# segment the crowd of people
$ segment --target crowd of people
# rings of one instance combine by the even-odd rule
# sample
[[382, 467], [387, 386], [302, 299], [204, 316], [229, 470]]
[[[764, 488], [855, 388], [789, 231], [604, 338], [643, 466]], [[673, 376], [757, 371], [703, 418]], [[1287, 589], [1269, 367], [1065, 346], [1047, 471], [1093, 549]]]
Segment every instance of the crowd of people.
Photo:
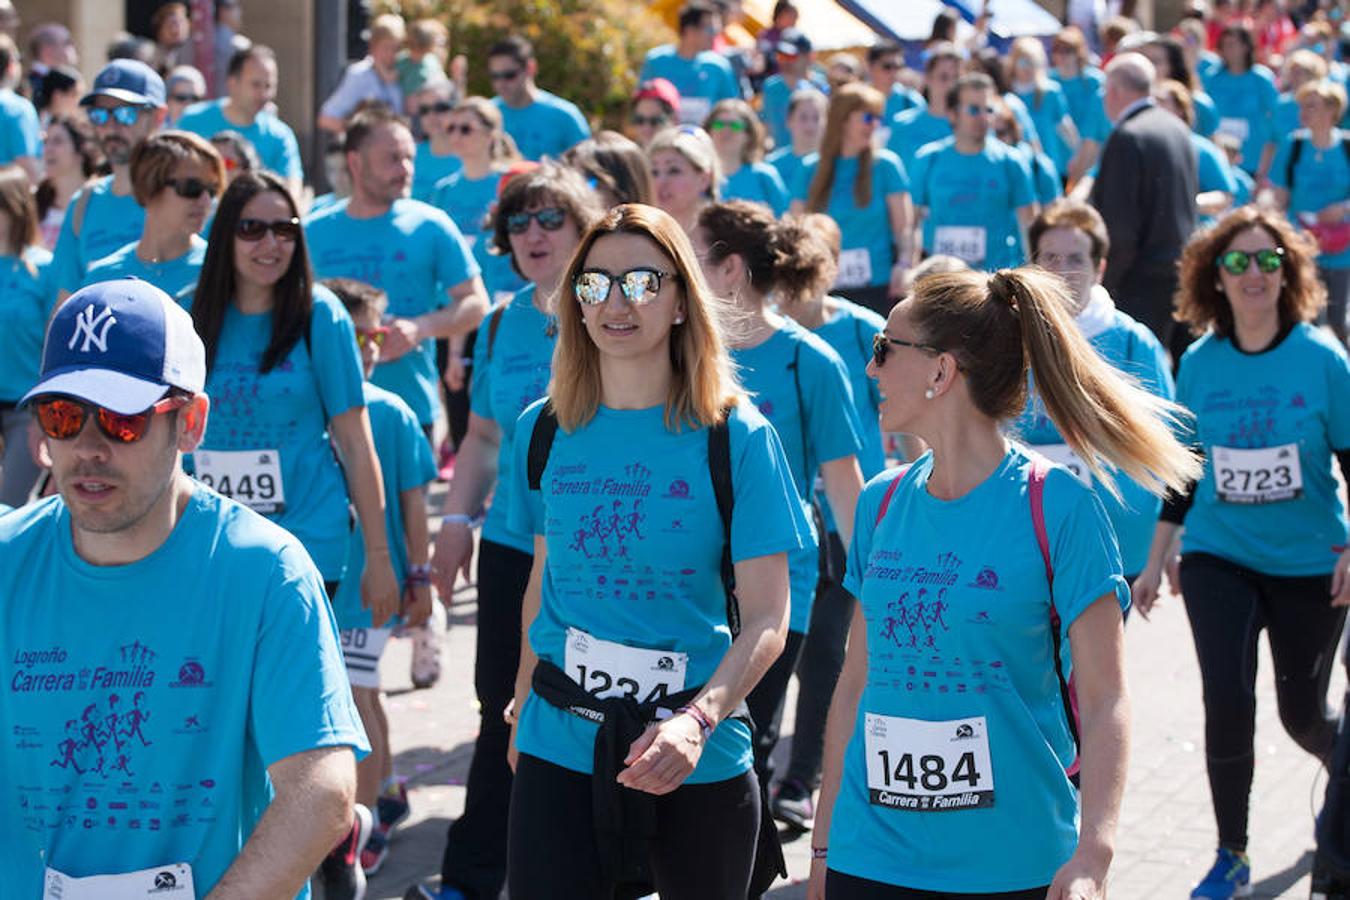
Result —
[[[1338, 0], [1195, 0], [1167, 34], [1077, 3], [1060, 33], [1000, 43], [983, 14], [970, 24], [944, 10], [927, 41], [818, 58], [790, 0], [753, 36], [734, 2], [692, 0], [677, 12], [674, 41], [646, 54], [623, 131], [593, 130], [584, 99], [547, 91], [529, 40], [506, 34], [479, 59], [453, 58], [444, 23], [383, 14], [312, 124], [332, 142], [318, 179], [274, 101], [287, 62], [246, 37], [238, 2], [217, 0], [212, 66], [194, 67], [188, 6], [160, 4], [150, 37], [120, 39], [86, 87], [70, 31], [54, 22], [30, 30], [26, 60], [0, 15], [0, 598], [1, 801], [15, 825], [0, 844], [7, 897], [306, 896], [313, 878], [331, 900], [362, 897], [411, 811], [406, 775], [395, 770], [379, 672], [390, 639], [412, 638], [414, 685], [437, 682], [444, 617], [460, 579], [477, 587], [474, 685], [481, 712], [462, 815], [448, 827], [439, 881], [409, 886], [409, 897], [759, 898], [784, 871], [778, 826], [812, 835], [811, 899], [1105, 898], [1130, 751], [1123, 632], [1131, 610], [1146, 622], [1168, 581], [1184, 602], [1199, 662], [1217, 855], [1189, 896], [1221, 900], [1248, 895], [1257, 639], [1269, 636], [1281, 723], [1301, 748], [1328, 762], [1339, 737], [1326, 697], [1350, 596], [1345, 480], [1350, 480], [1350, 125], [1345, 8]], [[1328, 896], [1350, 896], [1350, 859], [1322, 848], [1313, 881]], [[772, 765], [792, 678], [798, 685], [788, 768]], [[487, 76], [496, 96], [470, 96], [468, 73]]]

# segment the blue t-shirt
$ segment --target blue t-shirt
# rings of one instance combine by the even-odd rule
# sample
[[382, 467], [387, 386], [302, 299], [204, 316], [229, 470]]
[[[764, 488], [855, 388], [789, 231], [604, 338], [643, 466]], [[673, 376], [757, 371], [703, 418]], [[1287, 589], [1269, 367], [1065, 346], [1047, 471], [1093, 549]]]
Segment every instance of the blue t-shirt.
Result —
[[[558, 429], [538, 491], [527, 490], [528, 437], [544, 403], [529, 406], [518, 422], [509, 525], [519, 532], [544, 536], [547, 547], [540, 608], [527, 636], [536, 655], [567, 670], [568, 629], [576, 628], [597, 639], [639, 648], [677, 651], [688, 655], [683, 688], [704, 684], [718, 666], [732, 641], [720, 569], [724, 537], [712, 487], [706, 429], [667, 430], [663, 406], [628, 411], [600, 407], [592, 421], [571, 433]], [[746, 403], [739, 404], [728, 421], [734, 501], [730, 541], [733, 562], [798, 550], [811, 540], [775, 430]], [[597, 725], [543, 701], [531, 693], [520, 712], [517, 739], [518, 750], [581, 773], [591, 773]], [[748, 771], [752, 763], [750, 730], [742, 720], [727, 720], [717, 726], [687, 784], [724, 781]]]
[[[414, 414], [398, 396], [366, 382], [363, 386], [363, 396], [369, 417], [385, 494], [385, 526], [394, 576], [402, 591], [407, 574], [408, 554], [402, 499], [403, 492], [420, 488], [437, 478], [437, 470], [429, 444]], [[362, 608], [360, 583], [365, 567], [363, 534], [359, 523], [351, 530], [345, 573], [333, 602], [335, 616], [339, 629], [372, 627], [372, 611]]]
[[490, 300], [494, 303], [502, 302], [524, 286], [525, 282], [514, 269], [509, 254], [496, 254], [492, 252], [493, 230], [487, 226], [487, 218], [496, 203], [500, 173], [492, 172], [480, 179], [469, 179], [462, 170], [445, 177], [436, 183], [429, 202], [449, 215], [458, 227], [477, 264]]
[[123, 566], [95, 566], [78, 557], [72, 545], [70, 518], [61, 497], [52, 497], [5, 516], [0, 525], [0, 652], [7, 663], [5, 692], [0, 694], [0, 727], [8, 738], [0, 755], [0, 802], [14, 814], [0, 850], [9, 896], [32, 898], [42, 895], [44, 865], [74, 877], [124, 872], [179, 862], [191, 864], [197, 896], [206, 896], [233, 862], [273, 796], [265, 768], [293, 755], [322, 747], [351, 746], [360, 757], [369, 749], [349, 688], [331, 612], [318, 574], [301, 545], [284, 530], [199, 486], [164, 543], [145, 558]]
[[[1069, 630], [1080, 614], [1100, 598], [1113, 595], [1123, 610], [1130, 599], [1110, 525], [1096, 496], [1061, 468], [1051, 469], [1044, 485], [1044, 515], [1054, 573], [1052, 592], [1034, 529], [1028, 491], [1029, 457], [1014, 444], [992, 476], [954, 501], [937, 500], [926, 490], [932, 464], [931, 453], [917, 459], [894, 494], [882, 522], [875, 524], [882, 498], [899, 471], [891, 469], [870, 481], [861, 497], [843, 586], [859, 600], [867, 629], [868, 671], [844, 765], [829, 838], [831, 870], [911, 889], [979, 893], [1020, 890], [1049, 883], [1077, 845], [1078, 795], [1065, 773], [1076, 753], [1056, 676], [1050, 618], [1051, 599], [1060, 616], [1065, 677], [1071, 673]], [[988, 747], [988, 764], [956, 761], [937, 770], [929, 760], [886, 759], [869, 747], [868, 714], [950, 725], [967, 748]], [[869, 766], [884, 801], [923, 786], [936, 791], [948, 786], [964, 801], [945, 809], [887, 807], [869, 802]], [[945, 755], [958, 753], [948, 732], [931, 738]], [[991, 805], [974, 806], [969, 801], [989, 790]], [[893, 774], [888, 792], [880, 769]], [[960, 728], [954, 720], [984, 719]], [[933, 785], [935, 772], [944, 773], [941, 786]]]
[[1009, 91], [1002, 96], [1004, 101], [1022, 129], [1024, 141], [1030, 143], [1034, 146], [1039, 145], [1044, 149], [1044, 137], [1039, 133], [1036, 123], [1027, 106], [1016, 93]]
[[828, 94], [828, 86], [810, 77], [804, 78], [791, 87], [781, 74], [775, 74], [766, 79], [762, 87], [760, 117], [767, 127], [775, 147], [789, 147], [792, 139], [787, 123], [789, 102], [793, 93], [798, 90], [813, 89]]
[[[1192, 131], [1192, 142], [1196, 150], [1198, 165], [1198, 186], [1200, 192], [1221, 191], [1236, 196], [1238, 191], [1238, 186], [1233, 174], [1233, 167], [1229, 164], [1226, 154], [1211, 141]], [[1213, 216], [1201, 215], [1198, 220], [1201, 226], [1213, 225], [1218, 220]]]
[[433, 194], [439, 181], [462, 170], [462, 162], [455, 154], [436, 155], [433, 151], [430, 141], [423, 141], [417, 144], [411, 193], [413, 199], [431, 203]]
[[1083, 139], [1103, 143], [1112, 127], [1105, 113], [1103, 93], [1105, 81], [1104, 72], [1094, 67], [1088, 67], [1072, 78], [1065, 78], [1055, 69], [1049, 75], [1060, 88], [1066, 101], [1068, 112]]
[[952, 132], [951, 122], [947, 117], [934, 115], [927, 106], [913, 108], [899, 114], [892, 120], [887, 148], [893, 153], [908, 167], [912, 167], [915, 156], [922, 146], [951, 136]]
[[41, 129], [38, 116], [31, 102], [7, 87], [0, 90], [0, 165], [9, 165], [24, 157], [38, 160], [42, 156]]
[[[350, 277], [373, 285], [388, 293], [388, 314], [398, 317], [415, 317], [446, 306], [450, 301], [445, 291], [475, 277], [480, 273], [457, 226], [443, 212], [418, 201], [400, 198], [384, 216], [356, 219], [347, 214], [347, 200], [307, 218], [305, 228], [316, 277]], [[434, 423], [440, 403], [434, 340], [429, 339], [399, 359], [378, 364], [371, 381], [401, 397], [413, 409], [423, 426]]]
[[774, 167], [777, 171], [786, 187], [791, 191], [797, 183], [804, 160], [811, 154], [796, 155], [793, 151], [792, 147], [790, 142], [767, 155], [765, 162]]
[[1233, 209], [1245, 205], [1252, 200], [1255, 193], [1255, 183], [1253, 177], [1241, 168], [1230, 163], [1229, 170], [1235, 181], [1237, 188], [1233, 205]]
[[1194, 108], [1194, 122], [1192, 126], [1193, 131], [1210, 139], [1218, 128], [1220, 119], [1218, 110], [1212, 98], [1201, 89], [1191, 94]]
[[292, 129], [276, 115], [265, 110], [258, 113], [252, 124], [245, 126], [236, 125], [227, 119], [223, 110], [226, 97], [195, 104], [185, 111], [174, 127], [208, 139], [219, 131], [237, 132], [252, 144], [263, 167], [287, 179], [303, 179], [304, 175], [297, 139]]
[[883, 112], [883, 122], [889, 122], [901, 113], [911, 109], [927, 107], [927, 103], [922, 94], [915, 90], [904, 85], [898, 83], [893, 85], [891, 90], [886, 98], [886, 102]]
[[546, 156], [557, 159], [568, 149], [589, 137], [591, 133], [588, 122], [576, 105], [547, 91], [537, 89], [533, 103], [518, 109], [507, 105], [499, 96], [492, 99], [502, 115], [504, 129], [513, 138], [521, 155], [528, 160], [540, 160]]
[[0, 321], [4, 321], [4, 328], [0, 330], [0, 402], [15, 403], [37, 382], [47, 319], [56, 295], [51, 285], [50, 252], [40, 246], [30, 246], [24, 250], [22, 256], [0, 256]]
[[990, 135], [980, 153], [966, 154], [957, 151], [954, 137], [921, 148], [914, 163], [911, 182], [915, 206], [928, 208], [923, 225], [923, 247], [928, 253], [957, 255], [975, 268], [989, 270], [1020, 265], [1026, 261], [1016, 210], [1036, 201], [1031, 174], [1015, 150]]
[[1023, 166], [1027, 168], [1032, 178], [1037, 203], [1047, 205], [1063, 195], [1063, 187], [1059, 172], [1054, 163], [1046, 153], [1036, 151], [1030, 143], [1023, 142], [1014, 148], [1020, 155]]
[[1302, 127], [1300, 122], [1298, 105], [1292, 93], [1287, 92], [1280, 95], [1275, 111], [1272, 129], [1274, 138], [1278, 142], [1282, 142]]
[[[84, 285], [86, 272], [91, 264], [138, 240], [143, 232], [145, 213], [132, 194], [118, 195], [112, 193], [113, 176], [109, 175], [87, 185], [75, 194], [69, 203], [53, 253], [53, 290], [72, 293]], [[77, 235], [75, 231], [75, 219], [83, 205], [83, 218]], [[82, 199], [87, 193], [88, 201]]]
[[[769, 421], [779, 437], [803, 515], [811, 516], [811, 501], [821, 463], [861, 454], [863, 441], [847, 369], [837, 353], [824, 341], [787, 319], [771, 337], [754, 347], [733, 348], [732, 355], [743, 384], [761, 414]], [[800, 549], [789, 553], [791, 590], [790, 631], [806, 632], [820, 569], [814, 524], [812, 520], [809, 541]]]
[[134, 277], [149, 282], [167, 293], [184, 309], [190, 309], [207, 248], [207, 241], [198, 235], [191, 235], [189, 251], [178, 257], [153, 264], [145, 261], [137, 255], [138, 238], [115, 252], [90, 264], [84, 279], [84, 285], [127, 277]]
[[[1197, 416], [1190, 439], [1205, 451], [1205, 469], [1186, 518], [1182, 541], [1182, 553], [1205, 552], [1266, 574], [1281, 576], [1309, 576], [1330, 574], [1338, 555], [1335, 548], [1347, 543], [1347, 521], [1333, 471], [1333, 452], [1350, 449], [1350, 364], [1340, 344], [1310, 324], [1298, 324], [1276, 347], [1258, 354], [1242, 353], [1230, 340], [1209, 334], [1194, 343], [1182, 357], [1177, 382], [1177, 400]], [[1222, 453], [1222, 447], [1242, 451], [1269, 448], [1271, 459], [1254, 459]], [[1244, 492], [1266, 491], [1266, 502], [1242, 502]], [[1302, 490], [1289, 499], [1277, 499], [1296, 483], [1301, 474]], [[1280, 447], [1296, 450], [1290, 457], [1280, 452]], [[1224, 470], [1216, 479], [1216, 466]]]
[[639, 76], [639, 83], [658, 77], [668, 79], [680, 94], [679, 118], [682, 123], [702, 126], [715, 103], [721, 99], [741, 98], [740, 88], [731, 65], [722, 55], [712, 51], [701, 51], [692, 59], [685, 59], [678, 54], [675, 45], [663, 45], [648, 51]]
[[1242, 168], [1255, 175], [1265, 145], [1279, 139], [1273, 130], [1275, 109], [1278, 102], [1278, 92], [1269, 70], [1259, 64], [1241, 75], [1232, 74], [1226, 68], [1214, 73], [1205, 83], [1220, 118], [1216, 130], [1234, 135], [1242, 142]]
[[[895, 262], [895, 246], [899, 236], [893, 234], [886, 199], [891, 196], [908, 192], [910, 184], [906, 169], [895, 155], [886, 149], [873, 152], [871, 195], [870, 202], [864, 207], [858, 206], [854, 196], [854, 183], [859, 167], [858, 157], [838, 157], [826, 212], [836, 221], [842, 233], [842, 245], [836, 289], [889, 285], [891, 269]], [[819, 164], [819, 155], [813, 153], [805, 158], [794, 189], [794, 198], [806, 201]]]
[[[1281, 141], [1268, 174], [1271, 181], [1275, 186], [1289, 191], [1288, 212], [1289, 221], [1301, 226], [1305, 217], [1315, 221], [1316, 214], [1324, 207], [1350, 199], [1350, 165], [1343, 144], [1350, 137], [1348, 133], [1335, 128], [1332, 133], [1333, 145], [1324, 151], [1314, 147], [1308, 130], [1301, 130]], [[1350, 247], [1334, 255], [1319, 253], [1316, 264], [1327, 269], [1350, 269]], [[1289, 163], [1295, 141], [1302, 143], [1297, 162], [1293, 170], [1292, 189], [1289, 177]]]
[[[1093, 346], [1104, 359], [1117, 369], [1135, 378], [1146, 391], [1169, 400], [1174, 398], [1175, 389], [1166, 352], [1150, 330], [1122, 312], [1115, 310], [1109, 327], [1089, 337]], [[1114, 476], [1120, 499], [1113, 497], [1100, 482], [1092, 481], [1093, 487], [1103, 505], [1118, 540], [1124, 572], [1129, 575], [1139, 574], [1144, 568], [1162, 501], [1143, 486], [1118, 471]], [[1051, 445], [1064, 445], [1064, 440], [1051, 419], [1033, 383], [1023, 413], [1009, 428], [1015, 436], [1038, 449]], [[1081, 477], [1089, 477], [1085, 468]]]
[[741, 166], [734, 172], [724, 177], [719, 190], [722, 200], [743, 200], [762, 204], [770, 208], [777, 217], [787, 212], [789, 201], [788, 191], [777, 169], [764, 162], [752, 162]]
[[[258, 367], [272, 334], [272, 312], [245, 315], [232, 303], [228, 305], [205, 391], [212, 400], [206, 434], [192, 462], [199, 475], [201, 451], [274, 451], [278, 456], [284, 509], [273, 512], [274, 503], [257, 507], [301, 541], [327, 581], [339, 581], [343, 575], [349, 534], [347, 483], [330, 444], [328, 423], [334, 417], [363, 405], [362, 372], [352, 321], [340, 302], [325, 288], [317, 285], [313, 292], [313, 311], [308, 343], [302, 336], [278, 365], [264, 375]], [[239, 501], [251, 500], [233, 485], [231, 490]], [[253, 502], [274, 501], [260, 494]]]
[[1048, 81], [1037, 98], [1035, 91], [1022, 92], [1017, 94], [1026, 106], [1040, 137], [1043, 151], [1047, 153], [1059, 171], [1067, 171], [1074, 152], [1059, 134], [1059, 126], [1063, 119], [1069, 115], [1069, 106], [1062, 89], [1056, 81]]
[[470, 411], [496, 423], [500, 430], [496, 488], [482, 528], [482, 538], [527, 553], [533, 553], [532, 535], [511, 529], [508, 516], [511, 506], [510, 495], [519, 487], [512, 469], [515, 462], [514, 441], [517, 422], [522, 412], [547, 392], [556, 337], [556, 320], [534, 306], [535, 286], [529, 285], [517, 293], [507, 304], [490, 315], [500, 319], [490, 344], [491, 318], [484, 320], [475, 343], [470, 391]]

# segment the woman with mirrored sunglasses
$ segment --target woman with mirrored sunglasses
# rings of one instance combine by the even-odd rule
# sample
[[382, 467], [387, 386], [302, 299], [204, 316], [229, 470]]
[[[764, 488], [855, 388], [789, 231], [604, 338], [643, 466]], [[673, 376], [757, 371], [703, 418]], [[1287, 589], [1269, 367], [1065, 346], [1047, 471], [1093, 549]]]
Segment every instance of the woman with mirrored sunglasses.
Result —
[[413, 98], [419, 129], [424, 138], [417, 143], [411, 192], [413, 199], [429, 202], [438, 182], [460, 170], [462, 163], [457, 153], [449, 126], [456, 102], [458, 89], [453, 81], [444, 78], [424, 85]]
[[[512, 758], [515, 766], [509, 828], [509, 893], [518, 900], [628, 896], [636, 881], [670, 899], [744, 900], [759, 843], [777, 836], [762, 815], [743, 700], [783, 647], [788, 585], [786, 552], [801, 547], [808, 532], [777, 435], [741, 390], [721, 336], [722, 310], [699, 272], [694, 250], [677, 220], [656, 208], [633, 204], [617, 207], [586, 234], [564, 275], [558, 310], [559, 336], [548, 397], [528, 407], [516, 427], [509, 524], [534, 540], [534, 561], [524, 598], [524, 635], [515, 692]], [[546, 414], [558, 425], [547, 450], [529, 448]], [[721, 525], [717, 483], [730, 503], [728, 534]], [[734, 574], [735, 593], [727, 595], [723, 564]], [[611, 703], [614, 697], [633, 697], [632, 707]]]
[[[225, 192], [214, 222], [191, 316], [207, 352], [207, 393], [212, 397], [212, 412], [203, 441], [189, 463], [198, 480], [275, 521], [300, 539], [319, 569], [331, 597], [343, 577], [360, 578], [362, 599], [371, 609], [376, 628], [398, 611], [400, 591], [392, 568], [384, 521], [384, 495], [362, 391], [363, 377], [352, 320], [330, 291], [314, 284], [298, 209], [283, 180], [266, 171], [241, 174]], [[351, 507], [355, 508], [367, 562], [364, 572], [346, 572]]]
[[189, 309], [208, 245], [201, 235], [227, 177], [221, 156], [207, 140], [189, 132], [165, 131], [154, 134], [135, 146], [130, 159], [130, 175], [136, 200], [145, 208], [145, 223], [139, 240], [90, 265], [83, 284], [125, 277], [138, 277], [164, 290], [184, 308]]
[[722, 179], [719, 191], [722, 200], [744, 200], [765, 205], [777, 216], [784, 214], [790, 204], [787, 188], [777, 170], [763, 161], [766, 129], [753, 109], [744, 100], [729, 99], [716, 102], [704, 126], [711, 136], [719, 158]]
[[477, 578], [478, 612], [473, 680], [482, 716], [468, 778], [465, 811], [449, 828], [442, 863], [441, 884], [478, 896], [498, 896], [506, 876], [506, 830], [512, 778], [506, 756], [510, 730], [502, 715], [514, 691], [520, 648], [521, 607], [533, 546], [533, 537], [509, 526], [510, 494], [519, 488], [512, 472], [519, 414], [547, 391], [557, 332], [556, 303], [573, 299], [562, 288], [563, 273], [584, 232], [602, 216], [603, 208], [575, 171], [547, 161], [534, 170], [516, 176], [505, 186], [487, 232], [495, 251], [508, 259], [527, 285], [488, 314], [474, 345], [467, 431], [458, 448], [440, 530], [435, 540], [431, 570], [441, 596], [448, 604], [458, 573], [473, 581], [473, 524], [491, 497], [478, 545]]
[[1182, 256], [1176, 317], [1200, 337], [1181, 358], [1176, 398], [1196, 415], [1187, 439], [1205, 456], [1204, 475], [1184, 492], [1167, 498], [1155, 531], [1146, 567], [1134, 584], [1135, 603], [1145, 616], [1157, 601], [1163, 570], [1182, 595], [1196, 647], [1205, 704], [1206, 761], [1219, 839], [1218, 860], [1192, 896], [1213, 897], [1216, 884], [1248, 885], [1251, 871], [1246, 855], [1249, 796], [1252, 782], [1257, 638], [1264, 629], [1271, 647], [1281, 722], [1297, 744], [1324, 761], [1332, 748], [1336, 720], [1327, 713], [1327, 685], [1350, 595], [1350, 551], [1346, 551], [1347, 519], [1333, 470], [1335, 460], [1350, 477], [1350, 364], [1338, 340], [1311, 324], [1325, 302], [1325, 290], [1316, 278], [1315, 245], [1278, 214], [1247, 205], [1192, 240]]

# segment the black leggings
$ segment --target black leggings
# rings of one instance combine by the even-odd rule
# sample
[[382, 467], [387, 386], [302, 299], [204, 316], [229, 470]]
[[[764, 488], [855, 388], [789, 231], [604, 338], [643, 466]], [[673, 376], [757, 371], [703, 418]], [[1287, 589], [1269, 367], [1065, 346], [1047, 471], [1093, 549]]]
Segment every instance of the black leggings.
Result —
[[1308, 752], [1326, 761], [1332, 747], [1336, 718], [1327, 705], [1328, 683], [1346, 611], [1330, 606], [1330, 576], [1282, 577], [1263, 574], [1204, 553], [1183, 555], [1180, 570], [1181, 590], [1192, 629], [1201, 674], [1205, 712], [1206, 762], [1221, 847], [1241, 852], [1246, 850], [1250, 790], [1253, 776], [1256, 699], [1257, 639], [1262, 629], [1267, 630], [1275, 674], [1276, 697], [1282, 724], [1291, 738]]
[[894, 886], [838, 872], [828, 868], [826, 879], [826, 900], [1045, 900], [1049, 885], [1029, 889], [1006, 892], [975, 893], [938, 892]]
[[[758, 783], [753, 771], [721, 782], [685, 785], [666, 795], [656, 797], [657, 836], [652, 845], [651, 869], [662, 900], [745, 900], [749, 888], [761, 811]], [[510, 803], [508, 889], [511, 900], [610, 900], [602, 889], [598, 849], [593, 825], [592, 778], [523, 753], [519, 758]], [[634, 897], [639, 892], [619, 890], [613, 897]]]
[[747, 696], [746, 703], [754, 724], [753, 746], [755, 771], [767, 788], [773, 779], [772, 753], [778, 741], [788, 685], [797, 664], [805, 638], [803, 632], [789, 631], [786, 638], [784, 650]]

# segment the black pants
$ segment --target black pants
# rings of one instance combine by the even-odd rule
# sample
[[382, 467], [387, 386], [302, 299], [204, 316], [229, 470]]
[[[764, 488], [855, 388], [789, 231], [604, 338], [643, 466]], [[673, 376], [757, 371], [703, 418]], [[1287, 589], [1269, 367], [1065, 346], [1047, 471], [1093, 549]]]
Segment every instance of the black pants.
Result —
[[984, 893], [937, 892], [899, 887], [849, 875], [828, 868], [826, 880], [826, 900], [1045, 900], [1049, 885], [1019, 891]]
[[506, 876], [507, 814], [511, 796], [512, 774], [506, 760], [510, 731], [501, 714], [513, 696], [520, 651], [522, 602], [533, 556], [489, 540], [480, 541], [477, 572], [478, 607], [474, 683], [480, 706], [480, 727], [469, 772], [464, 814], [449, 826], [441, 867], [442, 882], [462, 890], [469, 898], [497, 899]]
[[[451, 446], [457, 450], [461, 444], [467, 432], [470, 402], [469, 391], [472, 374], [472, 362], [474, 347], [478, 332], [474, 330], [466, 336], [463, 353], [465, 359], [470, 361], [466, 364], [464, 385], [459, 390], [452, 390], [445, 386], [446, 398], [445, 405], [447, 417], [448, 434]], [[441, 363], [440, 370], [443, 375], [445, 369], [445, 363]], [[446, 346], [446, 363], [448, 363], [448, 340]], [[438, 342], [438, 350], [442, 342]]]
[[[662, 900], [744, 900], [749, 887], [761, 811], [758, 782], [752, 771], [726, 781], [682, 786], [670, 793], [656, 798], [657, 836], [652, 846], [652, 873]], [[510, 804], [509, 894], [512, 900], [601, 900], [610, 900], [602, 890], [598, 849], [594, 831], [591, 777], [522, 753], [519, 759]], [[619, 891], [615, 897], [633, 897], [636, 893]]]
[[878, 285], [876, 286], [854, 287], [836, 290], [835, 293], [861, 306], [868, 308], [885, 318], [895, 304], [891, 298], [888, 285]]
[[773, 774], [771, 757], [778, 740], [788, 683], [796, 667], [805, 637], [802, 632], [788, 631], [784, 650], [746, 698], [746, 703], [754, 723], [753, 747], [755, 768], [760, 780], [767, 786], [771, 785]]
[[810, 790], [818, 786], [823, 753], [826, 720], [834, 689], [842, 668], [853, 607], [853, 598], [838, 581], [845, 569], [846, 552], [838, 532], [832, 531], [826, 535], [826, 551], [830, 558], [819, 582], [804, 643], [797, 668], [798, 691], [790, 758], [785, 777]]
[[1181, 588], [1191, 626], [1201, 672], [1205, 713], [1206, 759], [1220, 845], [1239, 852], [1246, 849], [1250, 789], [1253, 775], [1256, 700], [1257, 636], [1266, 629], [1275, 673], [1276, 696], [1282, 724], [1291, 738], [1305, 750], [1325, 760], [1332, 747], [1336, 721], [1327, 704], [1328, 683], [1346, 610], [1330, 606], [1330, 576], [1282, 577], [1263, 574], [1207, 554], [1195, 553], [1182, 556], [1180, 572]]

